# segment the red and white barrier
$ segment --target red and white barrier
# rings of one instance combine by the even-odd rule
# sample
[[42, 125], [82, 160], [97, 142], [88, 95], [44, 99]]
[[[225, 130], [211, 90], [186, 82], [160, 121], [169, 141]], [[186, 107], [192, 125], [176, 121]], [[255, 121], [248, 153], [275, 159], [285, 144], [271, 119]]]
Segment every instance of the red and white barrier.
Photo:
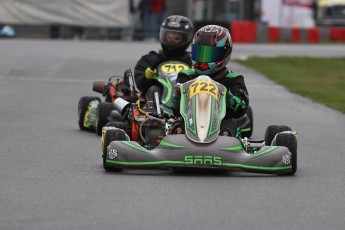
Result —
[[323, 42], [336, 41], [345, 42], [345, 27], [324, 27], [320, 28], [318, 27], [306, 29], [302, 28], [284, 28], [258, 25], [254, 22], [250, 21], [233, 21], [230, 26], [232, 36], [234, 43], [251, 43], [260, 42], [277, 43], [282, 42], [301, 43], [316, 43]]

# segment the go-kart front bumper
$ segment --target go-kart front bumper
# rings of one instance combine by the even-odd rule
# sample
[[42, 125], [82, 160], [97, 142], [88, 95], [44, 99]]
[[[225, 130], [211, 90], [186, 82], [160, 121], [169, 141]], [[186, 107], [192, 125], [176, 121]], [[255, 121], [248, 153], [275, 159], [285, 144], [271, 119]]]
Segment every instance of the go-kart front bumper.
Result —
[[290, 174], [293, 169], [292, 153], [286, 147], [280, 146], [264, 146], [258, 152], [251, 154], [244, 151], [240, 141], [236, 138], [223, 136], [219, 136], [216, 141], [208, 144], [200, 144], [189, 141], [183, 133], [176, 135], [169, 135], [165, 137], [156, 148], [152, 150], [148, 150], [141, 146], [137, 142], [131, 141], [113, 141], [107, 148], [106, 159], [105, 163], [108, 168], [135, 169], [150, 169], [154, 168], [167, 169], [211, 169], [234, 170], [239, 170], [257, 173], [282, 174]]

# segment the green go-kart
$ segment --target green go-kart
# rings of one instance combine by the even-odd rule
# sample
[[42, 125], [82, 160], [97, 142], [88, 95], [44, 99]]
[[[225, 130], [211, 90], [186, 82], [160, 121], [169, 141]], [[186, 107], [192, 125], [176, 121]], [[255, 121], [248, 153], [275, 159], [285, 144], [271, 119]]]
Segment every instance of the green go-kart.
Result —
[[142, 139], [156, 137], [153, 145], [144, 145], [130, 139], [124, 130], [114, 127], [104, 127], [102, 138], [102, 148], [103, 166], [106, 171], [120, 171], [124, 169], [189, 169], [240, 170], [249, 172], [285, 175], [294, 175], [297, 169], [297, 132], [293, 131], [287, 126], [269, 126], [266, 131], [265, 139], [253, 141], [236, 135], [235, 122], [232, 127], [221, 129], [221, 124], [226, 112], [225, 98], [228, 90], [222, 85], [214, 81], [207, 76], [200, 76], [195, 79], [182, 84], [180, 88], [181, 92], [180, 113], [184, 119], [178, 120], [171, 119], [167, 120], [161, 116], [159, 103], [155, 103], [157, 112], [147, 116], [145, 120], [154, 120], [159, 128], [151, 131], [141, 124], [139, 131]]

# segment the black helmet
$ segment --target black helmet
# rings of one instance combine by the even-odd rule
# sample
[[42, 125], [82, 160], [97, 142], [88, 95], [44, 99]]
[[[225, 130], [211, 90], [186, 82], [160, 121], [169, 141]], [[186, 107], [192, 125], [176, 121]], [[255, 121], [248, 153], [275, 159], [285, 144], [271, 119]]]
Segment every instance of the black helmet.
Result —
[[192, 41], [193, 37], [193, 25], [190, 19], [186, 17], [178, 15], [173, 15], [166, 18], [162, 25], [160, 29], [160, 34], [159, 38], [164, 54], [168, 56], [177, 56], [182, 55], [184, 51], [188, 48]]

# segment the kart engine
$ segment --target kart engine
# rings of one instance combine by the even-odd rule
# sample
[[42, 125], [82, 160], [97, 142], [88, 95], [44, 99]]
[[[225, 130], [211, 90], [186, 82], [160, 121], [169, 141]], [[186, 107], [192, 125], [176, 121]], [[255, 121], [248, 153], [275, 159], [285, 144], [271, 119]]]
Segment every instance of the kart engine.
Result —
[[141, 136], [142, 145], [146, 147], [148, 149], [152, 149], [158, 146], [158, 145], [165, 135], [165, 126], [160, 120], [153, 118], [149, 118], [145, 120], [140, 124], [139, 132], [140, 138]]

